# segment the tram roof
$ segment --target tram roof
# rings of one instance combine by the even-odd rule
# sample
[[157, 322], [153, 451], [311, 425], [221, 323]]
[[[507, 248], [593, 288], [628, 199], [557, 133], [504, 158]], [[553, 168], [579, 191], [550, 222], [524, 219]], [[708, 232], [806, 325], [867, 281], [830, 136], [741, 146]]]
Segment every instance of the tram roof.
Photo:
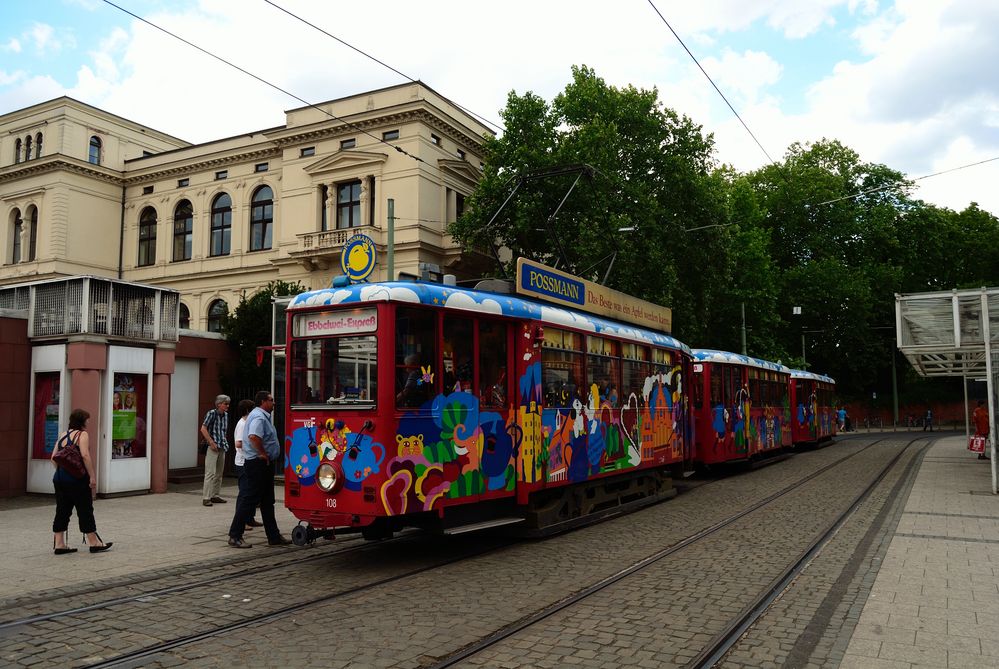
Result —
[[783, 373], [790, 373], [791, 369], [783, 365], [754, 357], [726, 351], [707, 349], [692, 349], [692, 355], [696, 361], [707, 362], [733, 364], [738, 364]]
[[835, 384], [835, 380], [829, 376], [818, 374], [804, 370], [797, 370], [791, 369], [791, 377], [795, 379], [807, 379], [824, 382], [832, 384]]
[[394, 302], [426, 305], [476, 313], [483, 313], [536, 320], [555, 326], [568, 327], [591, 332], [596, 335], [610, 335], [641, 343], [677, 349], [690, 353], [689, 346], [667, 334], [598, 317], [510, 294], [502, 294], [434, 283], [400, 282], [363, 283], [342, 287], [320, 289], [296, 295], [286, 308], [290, 311], [315, 307], [377, 302]]

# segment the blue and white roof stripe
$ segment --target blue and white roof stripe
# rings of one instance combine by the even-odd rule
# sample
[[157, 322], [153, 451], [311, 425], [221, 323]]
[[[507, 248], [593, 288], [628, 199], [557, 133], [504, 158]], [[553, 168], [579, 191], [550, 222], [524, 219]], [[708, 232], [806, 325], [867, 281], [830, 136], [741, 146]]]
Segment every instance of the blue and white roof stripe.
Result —
[[831, 377], [803, 370], [791, 370], [791, 376], [795, 379], [806, 379], [825, 382], [831, 384], [835, 384], [835, 380]]
[[569, 327], [598, 334], [609, 335], [639, 343], [676, 349], [690, 353], [690, 347], [671, 336], [636, 326], [619, 323], [592, 315], [525, 299], [516, 295], [487, 292], [433, 283], [411, 282], [390, 282], [386, 283], [364, 283], [343, 287], [321, 289], [299, 294], [292, 299], [286, 310], [292, 311], [315, 307], [375, 302], [397, 302], [435, 306], [458, 310], [538, 320], [553, 326]]
[[781, 373], [790, 373], [792, 370], [784, 365], [736, 353], [710, 349], [693, 349], [692, 354], [695, 361], [700, 362], [706, 362], [732, 364], [738, 364]]

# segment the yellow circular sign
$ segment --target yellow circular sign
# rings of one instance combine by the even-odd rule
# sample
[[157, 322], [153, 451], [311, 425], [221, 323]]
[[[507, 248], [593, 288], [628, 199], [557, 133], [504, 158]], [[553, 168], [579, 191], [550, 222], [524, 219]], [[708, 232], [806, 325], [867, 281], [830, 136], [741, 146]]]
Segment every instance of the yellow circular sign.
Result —
[[368, 236], [361, 234], [357, 234], [347, 240], [341, 254], [341, 268], [344, 274], [352, 281], [361, 281], [367, 278], [373, 271], [376, 263], [376, 250], [373, 240]]

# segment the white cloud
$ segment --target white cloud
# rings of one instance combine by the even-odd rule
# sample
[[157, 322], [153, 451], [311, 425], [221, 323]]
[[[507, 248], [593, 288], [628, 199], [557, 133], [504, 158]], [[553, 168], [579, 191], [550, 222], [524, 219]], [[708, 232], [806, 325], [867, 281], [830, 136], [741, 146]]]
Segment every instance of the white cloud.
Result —
[[0, 51], [16, 53], [21, 53], [22, 49], [22, 46], [20, 42], [17, 38], [11, 37], [6, 44], [0, 45]]
[[58, 32], [52, 26], [44, 23], [36, 22], [22, 35], [23, 40], [31, 45], [40, 56], [50, 56], [58, 53], [64, 49], [75, 46], [75, 40], [70, 32], [62, 31]]
[[456, 292], [448, 296], [445, 306], [452, 308], [461, 309], [484, 313], [503, 314], [502, 308], [499, 303], [491, 299], [485, 299], [480, 303], [466, 293]]

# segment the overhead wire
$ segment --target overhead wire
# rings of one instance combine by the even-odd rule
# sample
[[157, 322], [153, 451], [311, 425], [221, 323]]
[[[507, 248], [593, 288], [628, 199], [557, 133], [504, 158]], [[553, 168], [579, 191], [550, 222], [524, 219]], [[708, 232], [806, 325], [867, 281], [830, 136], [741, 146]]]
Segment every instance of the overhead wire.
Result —
[[[267, 4], [308, 26], [320, 32], [334, 40], [395, 73], [413, 83], [417, 83], [419, 81], [383, 61], [322, 28], [271, 0], [262, 0]], [[461, 110], [484, 123], [500, 131], [504, 130], [503, 126], [495, 123], [483, 116], [451, 100]]]
[[763, 153], [772, 165], [776, 163], [753, 132], [735, 109], [728, 99], [716, 84], [681, 38], [651, 0], [647, 0], [649, 4], [667, 27], [722, 99]]
[[293, 93], [198, 45], [108, 0], [101, 0], [105, 3], [157, 30], [248, 76], [298, 101], [307, 106], [320, 112], [373, 139], [418, 162], [425, 163], [423, 159], [408, 152], [400, 146], [395, 145], [355, 124], [332, 113], [315, 104], [308, 101]]
[[[829, 200], [815, 204], [816, 207], [850, 199], [855, 199], [862, 196], [873, 193], [894, 188], [901, 188], [907, 184], [892, 183], [868, 189], [858, 193]], [[980, 165], [999, 160], [999, 156], [995, 157], [925, 175], [908, 180], [910, 182], [914, 182]]]

